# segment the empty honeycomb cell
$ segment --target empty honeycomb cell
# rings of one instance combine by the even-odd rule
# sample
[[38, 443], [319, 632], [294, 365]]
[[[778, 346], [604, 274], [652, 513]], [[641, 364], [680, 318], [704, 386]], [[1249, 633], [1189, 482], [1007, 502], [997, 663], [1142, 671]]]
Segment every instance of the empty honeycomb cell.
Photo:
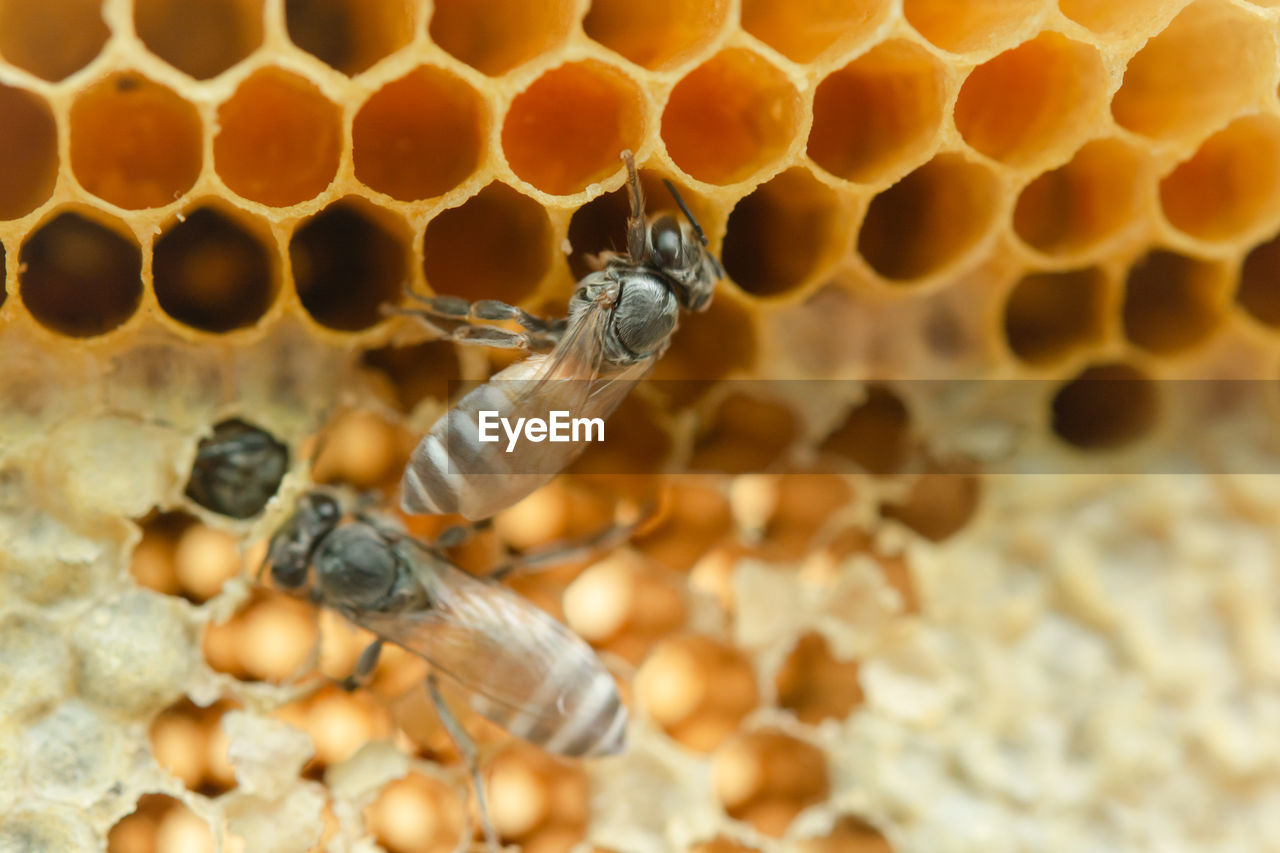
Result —
[[677, 741], [698, 752], [711, 752], [738, 728], [744, 718], [759, 702], [758, 687], [750, 660], [738, 649], [705, 636], [685, 635], [665, 640], [655, 647], [636, 673], [634, 684], [636, 700], [649, 716]]
[[514, 303], [530, 297], [550, 267], [552, 253], [551, 224], [543, 206], [504, 184], [493, 183], [459, 207], [442, 212], [427, 224], [423, 246], [423, 269], [427, 282], [436, 293], [458, 296], [472, 300], [488, 298]]
[[398, 301], [404, 283], [408, 265], [408, 236], [392, 232], [402, 227], [399, 221], [393, 222], [363, 200], [347, 199], [338, 201], [302, 223], [290, 240], [289, 253], [293, 276], [302, 305], [317, 322], [332, 329], [354, 331], [372, 326], [382, 318], [381, 306]]
[[766, 835], [774, 837], [782, 836], [793, 819], [804, 809], [826, 800], [830, 791], [826, 759], [822, 751], [813, 745], [778, 731], [762, 730], [740, 735], [723, 745], [714, 757], [712, 773], [716, 793], [730, 816], [747, 822]]
[[850, 229], [845, 208], [835, 192], [817, 180], [805, 169], [793, 168], [772, 179], [738, 202], [729, 215], [722, 253], [723, 265], [730, 278], [744, 290], [756, 296], [775, 296], [788, 293], [818, 278], [848, 252], [846, 241]]
[[296, 45], [342, 73], [350, 75], [358, 74], [412, 41], [415, 26], [414, 4], [405, 0], [285, 0], [285, 18], [288, 35]]
[[855, 815], [845, 815], [838, 820], [830, 833], [822, 837], [805, 839], [796, 844], [796, 853], [893, 853], [894, 849], [881, 831], [864, 819]]
[[625, 149], [635, 150], [642, 141], [645, 121], [643, 96], [636, 84], [619, 70], [603, 63], [590, 60], [562, 65], [542, 75], [514, 98], [505, 116], [502, 129], [502, 146], [513, 172], [533, 186], [551, 194], [571, 194], [622, 170], [619, 154]]
[[166, 205], [181, 197], [196, 182], [202, 167], [202, 125], [196, 108], [170, 89], [129, 71], [109, 76], [81, 92], [70, 112], [70, 160], [75, 177], [86, 190], [120, 207], [132, 210]]
[[180, 801], [164, 794], [146, 794], [139, 798], [135, 810], [118, 821], [109, 831], [107, 837], [107, 853], [212, 853], [216, 850], [213, 833], [209, 825]]
[[1083, 450], [1108, 450], [1117, 449], [1141, 439], [1155, 426], [1160, 411], [1155, 382], [1136, 368], [1119, 361], [1088, 366], [1060, 388], [1051, 402], [1052, 432], [1067, 443]]
[[1016, 166], [1040, 164], [1076, 147], [1080, 137], [1095, 128], [1105, 102], [1107, 75], [1096, 49], [1054, 33], [1046, 33], [1003, 53], [971, 71], [960, 90], [954, 109], [954, 120], [961, 135], [973, 148], [999, 161]]
[[30, 212], [50, 197], [56, 182], [59, 162], [56, 124], [48, 104], [38, 95], [16, 87], [0, 85], [0, 162], [5, 166], [0, 171], [0, 220], [17, 218]]
[[725, 50], [681, 78], [671, 93], [662, 118], [661, 133], [669, 154], [677, 166], [695, 179], [715, 184], [728, 184], [743, 180], [781, 158], [791, 143], [800, 120], [799, 96], [784, 73], [756, 53], [738, 48]]
[[1280, 327], [1280, 235], [1253, 248], [1244, 259], [1235, 296], [1235, 300], [1258, 322], [1271, 327]]
[[879, 384], [867, 386], [865, 398], [852, 408], [843, 422], [824, 439], [820, 449], [849, 458], [862, 469], [873, 474], [889, 474], [900, 470], [907, 460], [910, 451], [911, 429], [911, 418], [909, 410], [899, 397], [888, 388]]
[[390, 346], [365, 352], [361, 360], [362, 365], [384, 378], [387, 384], [386, 392], [402, 412], [411, 412], [420, 402], [429, 397], [442, 402], [449, 398], [450, 382], [459, 379], [461, 375], [457, 354], [453, 344], [445, 341], [428, 341], [420, 344], [401, 346]]
[[1237, 120], [1205, 141], [1192, 157], [1179, 165], [1160, 182], [1160, 198], [1163, 211], [1170, 223], [1186, 233], [1203, 240], [1234, 240], [1276, 217], [1280, 210], [1280, 121], [1272, 116], [1253, 116]]
[[433, 41], [456, 58], [488, 75], [499, 75], [554, 48], [566, 38], [574, 24], [575, 4], [566, 0], [498, 0], [479, 4], [471, 0], [435, 0], [428, 33]]
[[1010, 347], [1018, 358], [1034, 364], [1053, 363], [1074, 352], [1101, 341], [1105, 333], [1107, 302], [1107, 288], [1104, 273], [1096, 267], [1060, 272], [1034, 273], [1023, 277], [1014, 287], [1005, 305], [1004, 332]]
[[338, 168], [342, 142], [340, 109], [304, 78], [269, 66], [259, 70], [244, 81], [218, 110], [218, 132], [213, 141], [214, 169], [230, 189], [245, 198], [273, 206], [287, 206], [313, 198], [330, 184]]
[[474, 171], [482, 155], [487, 118], [481, 97], [465, 81], [440, 69], [425, 66], [383, 86], [366, 101], [354, 118], [352, 130], [355, 176], [367, 186], [397, 199], [409, 201], [440, 195], [455, 187]]
[[737, 371], [747, 371], [756, 360], [758, 345], [752, 314], [745, 306], [721, 292], [706, 311], [699, 313], [686, 313], [680, 319], [680, 326], [666, 352], [654, 368], [653, 377], [664, 380], [694, 380], [658, 383], [658, 390], [674, 399], [687, 399], [699, 396], [705, 388], [699, 382], [721, 379]]
[[592, 0], [589, 10], [583, 21], [583, 28], [588, 36], [640, 66], [652, 70], [667, 69], [678, 65], [700, 52], [717, 36], [725, 25], [729, 4], [726, 0], [698, 0], [691, 2], [676, 0], [657, 0], [639, 6], [630, 0]]
[[904, 0], [903, 13], [908, 23], [933, 44], [953, 53], [965, 53], [972, 52], [993, 53], [1007, 46], [1024, 30], [1048, 10], [1049, 3], [1044, 0]]
[[133, 0], [134, 30], [149, 51], [194, 78], [202, 80], [217, 76], [251, 54], [261, 44], [263, 36], [263, 0], [204, 0], [198, 3], [185, 3], [178, 0]]
[[986, 167], [966, 161], [958, 154], [941, 154], [874, 198], [867, 211], [858, 238], [858, 251], [871, 268], [887, 279], [902, 281], [926, 277], [956, 264], [992, 227], [1002, 192], [997, 179]]
[[1170, 355], [1193, 347], [1208, 337], [1218, 326], [1223, 318], [1228, 283], [1226, 270], [1220, 265], [1164, 250], [1154, 250], [1136, 263], [1128, 272], [1123, 305], [1123, 324], [1126, 337], [1137, 345], [1157, 354]]
[[782, 0], [744, 0], [741, 13], [741, 24], [745, 30], [797, 63], [811, 63], [827, 50], [837, 46], [844, 47], [870, 36], [890, 16], [890, 4], [881, 0], [846, 0], [840, 3], [829, 0], [804, 0], [797, 2]]
[[1271, 95], [1275, 55], [1271, 36], [1252, 14], [1220, 0], [1198, 0], [1180, 13], [1167, 28], [1150, 40], [1128, 63], [1123, 82], [1112, 101], [1112, 113], [1120, 125], [1142, 135], [1159, 139], [1188, 136], [1219, 126], [1239, 112]]
[[142, 297], [141, 250], [131, 237], [122, 236], [126, 231], [107, 227], [69, 211], [49, 220], [28, 236], [19, 252], [19, 294], [26, 308], [39, 323], [61, 334], [77, 337], [89, 337], [105, 333], [121, 325], [136, 311]]
[[981, 497], [982, 483], [979, 477], [972, 474], [940, 470], [927, 473], [916, 478], [903, 498], [886, 503], [881, 509], [883, 516], [900, 522], [925, 538], [937, 542], [950, 538], [964, 528], [977, 510]]
[[1188, 0], [1130, 0], [1120, 3], [1109, 0], [1059, 0], [1059, 8], [1065, 16], [1096, 33], [1123, 36], [1131, 36], [1157, 28], [1171, 15], [1187, 4]]
[[110, 34], [102, 15], [102, 0], [63, 0], [34, 4], [26, 0], [3, 0], [0, 4], [0, 55], [8, 62], [46, 80], [59, 81], [85, 66], [97, 56]]
[[778, 706], [792, 711], [801, 722], [815, 726], [826, 718], [843, 719], [863, 701], [863, 692], [858, 679], [858, 663], [851, 661], [839, 661], [831, 654], [826, 641], [820, 633], [808, 633], [798, 639], [794, 648], [781, 667], [776, 678]]
[[1121, 141], [1105, 139], [1091, 142], [1082, 147], [1067, 164], [1039, 176], [1023, 189], [1017, 200], [1013, 215], [1014, 230], [1023, 242], [1047, 255], [1082, 251], [1101, 243], [1135, 220], [1140, 199], [1139, 187], [1142, 165], [1140, 153]]
[[256, 223], [247, 230], [237, 220], [206, 206], [188, 214], [160, 236], [154, 245], [153, 275], [156, 298], [162, 309], [179, 322], [205, 331], [226, 332], [252, 325], [260, 319], [272, 302], [278, 289], [278, 271], [275, 267], [274, 253], [268, 250], [271, 238], [269, 229]]
[[813, 121], [808, 142], [808, 154], [818, 165], [835, 176], [854, 181], [871, 182], [880, 180], [905, 163], [925, 153], [934, 140], [942, 121], [945, 90], [942, 65], [926, 49], [906, 41], [889, 41], [880, 44], [821, 81], [814, 94]]
[[766, 470], [781, 458], [796, 437], [798, 426], [790, 409], [783, 404], [735, 392], [722, 401], [713, 415], [702, 424], [689, 465], [693, 470], [735, 473], [751, 473]]

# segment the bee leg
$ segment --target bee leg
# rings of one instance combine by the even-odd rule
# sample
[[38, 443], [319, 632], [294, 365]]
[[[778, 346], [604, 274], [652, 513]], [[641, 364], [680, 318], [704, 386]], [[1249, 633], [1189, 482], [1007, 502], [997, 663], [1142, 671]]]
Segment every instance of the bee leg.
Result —
[[370, 679], [376, 667], [383, 643], [380, 638], [369, 645], [361, 654], [352, 673], [340, 682], [342, 689], [348, 692], [353, 691], [366, 685]]
[[478, 533], [491, 528], [493, 522], [492, 517], [481, 521], [452, 525], [442, 531], [431, 544], [432, 549], [448, 549], [460, 546], [471, 539]]
[[443, 726], [446, 730], [467, 766], [476, 798], [480, 822], [487, 845], [495, 853], [500, 850], [498, 839], [489, 817], [483, 779], [480, 770], [476, 745], [452, 713], [440, 691], [436, 675], [433, 671], [427, 676], [426, 685], [430, 697]]
[[630, 212], [627, 222], [627, 237], [628, 255], [633, 263], [644, 263], [648, 257], [648, 228], [645, 218], [645, 199], [632, 152], [625, 149], [620, 155], [627, 169], [628, 193], [630, 204]]

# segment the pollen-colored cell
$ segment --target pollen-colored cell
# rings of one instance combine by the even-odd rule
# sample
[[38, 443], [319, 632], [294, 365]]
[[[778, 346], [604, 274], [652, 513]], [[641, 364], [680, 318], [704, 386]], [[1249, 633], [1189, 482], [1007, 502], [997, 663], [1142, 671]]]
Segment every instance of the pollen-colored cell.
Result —
[[1097, 267], [1071, 271], [1035, 273], [1023, 277], [1012, 290], [1005, 306], [1004, 327], [1009, 346], [1018, 358], [1034, 364], [1044, 364], [1058, 361], [1075, 351], [1099, 342], [1104, 334], [1108, 306], [1105, 275]]
[[868, 387], [865, 398], [851, 409], [843, 422], [823, 441], [821, 448], [825, 451], [846, 457], [862, 469], [873, 474], [889, 474], [898, 471], [906, 462], [910, 448], [911, 432], [911, 418], [909, 409], [895, 393], [885, 386], [876, 384]]
[[84, 67], [98, 55], [110, 34], [103, 17], [101, 0], [51, 0], [35, 3], [30, 0], [0, 0], [0, 54], [6, 61], [46, 80], [59, 81]]
[[193, 3], [176, 0], [132, 0], [135, 31], [146, 47], [154, 54], [192, 77], [202, 80], [217, 76], [251, 54], [263, 41], [263, 0], [203, 0]]
[[695, 55], [715, 38], [725, 26], [729, 4], [726, 0], [657, 0], [640, 4], [629, 0], [592, 0], [590, 8], [583, 21], [583, 28], [588, 36], [640, 66], [653, 70], [661, 70], [677, 66]]
[[743, 49], [730, 49], [721, 52], [681, 78], [672, 91], [662, 118], [662, 137], [675, 164], [695, 179], [716, 184], [731, 184], [745, 179], [781, 158], [793, 138], [799, 121], [800, 97], [784, 74], [761, 56]]
[[482, 99], [465, 81], [443, 70], [425, 66], [383, 86], [367, 100], [356, 115], [352, 126], [355, 175], [362, 183], [393, 198], [409, 201], [441, 195], [457, 186], [473, 172], [482, 157], [487, 119]]
[[1185, 233], [1206, 241], [1235, 241], [1280, 217], [1280, 121], [1272, 116], [1251, 116], [1237, 120], [1205, 141], [1189, 159], [1181, 163], [1161, 181], [1159, 189], [1162, 210], [1169, 222]]
[[1050, 0], [904, 0], [903, 11], [905, 18], [918, 32], [935, 45], [953, 53], [972, 53], [991, 54], [1011, 46], [1046, 12], [1051, 4]]
[[225, 332], [252, 325], [266, 312], [276, 294], [278, 272], [269, 230], [258, 222], [248, 229], [238, 221], [212, 208], [201, 208], [185, 215], [155, 242], [152, 273], [157, 300], [164, 311], [178, 321], [195, 328], [213, 332]]
[[846, 47], [871, 36], [879, 25], [888, 19], [892, 4], [886, 0], [845, 0], [838, 2], [821, 0], [742, 0], [742, 28], [797, 63], [810, 63], [832, 47]]
[[1155, 426], [1160, 412], [1156, 384], [1138, 369], [1118, 361], [1089, 366], [1064, 385], [1052, 399], [1052, 430], [1063, 441], [1079, 449], [1097, 451], [1118, 449], [1141, 439]]
[[573, 194], [622, 170], [620, 152], [638, 148], [644, 131], [644, 105], [639, 87], [618, 69], [596, 61], [584, 61], [560, 66], [542, 75], [515, 98], [505, 116], [502, 131], [502, 148], [512, 169], [521, 179], [550, 194]]
[[854, 661], [840, 661], [833, 656], [824, 637], [817, 633], [809, 633], [800, 637], [779, 670], [776, 680], [778, 702], [780, 706], [793, 712], [801, 722], [813, 725], [830, 718], [843, 719], [863, 701], [863, 692], [858, 679], [859, 665]]
[[1198, 0], [1180, 13], [1167, 28], [1150, 40], [1127, 64], [1123, 83], [1112, 100], [1112, 112], [1118, 124], [1139, 134], [1161, 140], [1191, 137], [1219, 125], [1265, 98], [1274, 97], [1273, 84], [1274, 46], [1269, 32], [1259, 25], [1255, 16], [1223, 0]]
[[1157, 250], [1149, 253], [1129, 270], [1125, 288], [1123, 323], [1126, 336], [1137, 345], [1157, 354], [1170, 355], [1192, 348], [1206, 339], [1224, 319], [1228, 271], [1220, 264], [1204, 261], [1166, 250]]
[[288, 206], [313, 198], [329, 185], [337, 171], [341, 149], [341, 113], [336, 105], [328, 101], [316, 87], [302, 77], [274, 68], [263, 68], [245, 80], [218, 110], [218, 132], [213, 141], [214, 169], [231, 190], [247, 199], [272, 206]]
[[867, 211], [858, 238], [858, 251], [873, 270], [888, 279], [902, 281], [923, 278], [958, 263], [992, 227], [1000, 195], [1000, 188], [995, 177], [986, 167], [966, 161], [956, 154], [942, 154], [874, 198]]
[[997, 56], [969, 73], [956, 100], [954, 115], [956, 127], [969, 145], [992, 158], [1014, 166], [1029, 166], [1050, 161], [1077, 146], [1081, 137], [1096, 127], [1105, 105], [1107, 78], [1100, 55], [1094, 48], [1055, 33], [1047, 33]]
[[776, 296], [790, 293], [818, 279], [848, 252], [849, 215], [835, 192], [815, 179], [806, 169], [793, 168], [757, 188], [752, 194], [739, 201], [729, 216], [722, 254], [723, 265], [729, 277], [745, 291], [758, 296]]
[[923, 47], [904, 41], [889, 41], [877, 46], [827, 77], [816, 88], [813, 106], [813, 123], [808, 142], [808, 154], [819, 166], [839, 177], [852, 181], [871, 182], [882, 180], [928, 152], [942, 121], [945, 89], [942, 64]]
[[471, 0], [435, 0], [429, 27], [430, 38], [442, 48], [463, 62], [491, 76], [500, 75], [554, 48], [566, 38], [574, 24], [575, 4], [567, 0], [490, 0], [486, 2]]
[[38, 94], [14, 87], [0, 85], [0, 220], [17, 218], [29, 213], [49, 198], [56, 184], [59, 160], [55, 119], [47, 103]]
[[1040, 175], [1025, 187], [1018, 197], [1013, 214], [1013, 226], [1018, 238], [1035, 249], [1049, 255], [1062, 255], [1089, 251], [1117, 234], [1135, 220], [1140, 202], [1140, 182], [1143, 172], [1143, 160], [1139, 152], [1123, 142], [1111, 138], [1086, 143], [1066, 165]]
[[382, 306], [396, 302], [403, 286], [409, 258], [408, 235], [402, 232], [403, 226], [362, 200], [344, 198], [302, 223], [290, 240], [289, 251], [293, 277], [301, 303], [311, 317], [322, 325], [341, 331], [356, 331], [372, 326], [382, 319]]
[[285, 0], [285, 19], [289, 38], [299, 47], [344, 74], [356, 75], [412, 41], [415, 25], [414, 4], [405, 0]]
[[776, 730], [761, 730], [747, 733], [732, 739], [718, 750], [713, 761], [712, 774], [715, 791], [730, 817], [745, 821], [764, 834], [775, 838], [782, 835], [795, 817], [805, 808], [825, 800], [831, 792], [826, 757], [818, 747]]
[[108, 228], [77, 213], [63, 213], [43, 224], [23, 242], [19, 255], [19, 291], [24, 305], [39, 323], [61, 334], [77, 337], [88, 337], [103, 334], [124, 323], [137, 310], [143, 291], [140, 248], [125, 229]]
[[70, 158], [76, 179], [88, 192], [128, 210], [163, 206], [180, 198], [195, 182], [202, 168], [203, 128], [196, 108], [170, 89], [129, 71], [110, 76], [82, 92], [72, 107], [70, 117]]

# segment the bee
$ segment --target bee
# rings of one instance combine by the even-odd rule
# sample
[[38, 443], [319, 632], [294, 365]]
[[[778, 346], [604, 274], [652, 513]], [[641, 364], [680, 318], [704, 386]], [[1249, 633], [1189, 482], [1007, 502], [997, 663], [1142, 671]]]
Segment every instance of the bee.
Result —
[[[666, 351], [682, 310], [703, 311], [709, 306], [716, 281], [724, 276], [723, 269], [709, 249], [705, 234], [672, 184], [664, 182], [687, 221], [681, 222], [665, 212], [646, 219], [644, 198], [632, 153], [624, 150], [630, 208], [626, 254], [604, 253], [604, 267], [580, 280], [570, 301], [568, 317], [549, 321], [492, 299], [470, 304], [456, 297], [413, 297], [426, 305], [423, 309], [401, 311], [420, 318], [447, 339], [495, 347], [519, 348], [534, 351], [528, 358], [511, 365], [468, 394], [436, 422], [414, 450], [401, 482], [401, 509], [412, 514], [460, 514], [471, 521], [488, 518], [542, 486], [575, 459], [586, 446], [582, 442], [526, 444], [517, 455], [504, 453], [501, 443], [481, 443], [478, 413], [491, 410], [513, 423], [519, 418], [546, 420], [551, 411], [564, 411], [583, 418], [607, 418]], [[469, 324], [469, 320], [515, 320], [524, 332]], [[460, 324], [450, 332], [437, 325], [439, 319]]]
[[450, 563], [441, 552], [416, 540], [390, 519], [359, 515], [345, 521], [341, 504], [334, 496], [316, 490], [303, 495], [294, 513], [270, 540], [267, 559], [273, 583], [285, 591], [308, 596], [379, 637], [362, 655], [348, 687], [372, 673], [383, 642], [391, 642], [425, 659], [433, 667], [426, 686], [441, 719], [469, 766], [487, 840], [494, 844], [473, 744], [451, 713], [439, 690], [437, 674], [452, 680], [468, 694], [474, 711], [513, 734], [551, 753], [578, 758], [616, 754], [624, 748], [628, 714], [611, 676], [590, 647], [558, 621], [494, 580], [474, 577]]
[[248, 519], [258, 514], [277, 491], [289, 465], [289, 449], [262, 429], [238, 419], [232, 419], [216, 424], [212, 434], [199, 443], [191, 475], [185, 492], [193, 501], [211, 511], [235, 519]]

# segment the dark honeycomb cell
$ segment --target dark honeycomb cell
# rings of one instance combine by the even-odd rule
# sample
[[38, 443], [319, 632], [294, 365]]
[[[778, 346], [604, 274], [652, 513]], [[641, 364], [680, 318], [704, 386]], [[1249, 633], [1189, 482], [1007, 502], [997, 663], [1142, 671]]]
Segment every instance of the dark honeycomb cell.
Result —
[[408, 0], [285, 0], [286, 25], [290, 39], [299, 47], [344, 74], [356, 75], [408, 44], [412, 39], [415, 25], [414, 4]]
[[1081, 348], [1100, 341], [1104, 334], [1107, 308], [1105, 275], [1097, 267], [1071, 271], [1031, 274], [1018, 281], [1005, 305], [1004, 330], [1010, 347], [1021, 360], [1038, 364], [1054, 362]]
[[735, 205], [728, 219], [722, 254], [723, 265], [729, 277], [744, 290], [754, 295], [766, 297], [787, 294], [812, 281], [847, 254], [848, 227], [846, 211], [836, 193], [800, 168], [793, 168], [762, 185]]
[[279, 69], [268, 67], [259, 70], [245, 80], [218, 110], [218, 130], [213, 143], [214, 169], [232, 191], [249, 200], [273, 206], [289, 206], [315, 197], [331, 183], [338, 169], [342, 144], [341, 111], [307, 80]]
[[203, 159], [203, 128], [197, 109], [174, 91], [132, 72], [122, 72], [108, 77], [81, 92], [70, 112], [70, 159], [77, 181], [88, 191], [120, 207], [132, 210], [171, 204], [193, 186], [201, 171]]
[[635, 150], [643, 140], [644, 124], [643, 96], [634, 81], [612, 66], [590, 60], [560, 66], [543, 74], [514, 99], [503, 120], [502, 148], [513, 171], [521, 178], [544, 192], [561, 195], [575, 193], [622, 170], [620, 154], [624, 149]]
[[430, 38], [451, 55], [486, 74], [496, 76], [552, 49], [566, 38], [574, 24], [575, 4], [567, 0], [488, 0], [484, 3], [473, 0], [435, 0], [429, 27]]
[[801, 722], [815, 726], [828, 718], [843, 719], [863, 701], [863, 692], [858, 679], [859, 665], [853, 661], [840, 661], [833, 656], [824, 637], [818, 633], [809, 633], [801, 636], [779, 670], [776, 679], [777, 696], [780, 707], [792, 711]]
[[142, 297], [141, 250], [122, 225], [118, 231], [69, 211], [59, 215], [43, 224], [26, 239], [19, 252], [19, 290], [24, 305], [36, 320], [51, 330], [73, 337], [88, 337], [103, 334], [121, 325], [136, 311]]
[[299, 297], [305, 309], [320, 324], [337, 330], [354, 331], [370, 327], [381, 320], [381, 307], [398, 301], [404, 283], [408, 265], [408, 237], [392, 226], [392, 218], [362, 201], [349, 199], [339, 201], [302, 223], [292, 237], [289, 251], [294, 279]]
[[134, 27], [138, 36], [151, 52], [192, 77], [202, 80], [214, 77], [248, 56], [261, 44], [263, 35], [263, 0], [201, 0], [194, 2], [179, 0], [133, 0]]
[[973, 474], [941, 470], [931, 471], [916, 478], [905, 496], [901, 499], [886, 503], [881, 510], [882, 516], [898, 521], [921, 536], [932, 541], [942, 541], [960, 532], [968, 523], [978, 508], [981, 496], [981, 479]]
[[1235, 300], [1256, 320], [1269, 327], [1280, 328], [1280, 235], [1250, 250], [1244, 261]]
[[717, 36], [726, 22], [729, 4], [726, 0], [652, 0], [643, 4], [628, 0], [592, 0], [590, 8], [582, 23], [587, 36], [651, 71], [674, 67], [694, 56]]
[[1089, 366], [1061, 388], [1052, 400], [1052, 430], [1065, 443], [1084, 450], [1097, 451], [1118, 449], [1141, 439], [1155, 426], [1159, 412], [1156, 384], [1138, 369], [1124, 363], [1115, 362]]
[[901, 469], [910, 454], [911, 419], [909, 410], [899, 397], [883, 385], [872, 385], [867, 388], [865, 399], [852, 408], [845, 420], [821, 444], [822, 451], [838, 454], [851, 460], [862, 469], [873, 474], [890, 474]]
[[441, 195], [457, 186], [474, 171], [482, 156], [487, 119], [482, 99], [465, 81], [440, 69], [425, 66], [383, 86], [368, 99], [355, 116], [352, 130], [355, 175], [362, 183], [393, 198], [409, 201]]
[[1157, 250], [1149, 253], [1130, 269], [1126, 283], [1123, 310], [1123, 323], [1126, 336], [1136, 344], [1154, 353], [1172, 355], [1196, 346], [1217, 329], [1224, 316], [1228, 274], [1222, 265], [1163, 250]]
[[423, 268], [428, 285], [437, 293], [458, 296], [471, 300], [487, 298], [514, 303], [530, 297], [551, 265], [551, 225], [543, 206], [503, 184], [493, 183], [459, 207], [444, 211], [429, 222], [425, 231]]
[[155, 243], [153, 265], [154, 292], [162, 309], [175, 319], [189, 326], [211, 332], [225, 332], [252, 325], [263, 316], [275, 297], [278, 277], [273, 254], [269, 249], [270, 231], [264, 225], [248, 231], [234, 219], [210, 208], [201, 208], [189, 214], [166, 231]]
[[55, 119], [47, 103], [39, 96], [23, 89], [0, 85], [0, 163], [4, 164], [0, 171], [0, 220], [17, 218], [29, 213], [49, 198], [56, 184], [59, 160]]
[[102, 0], [0, 0], [0, 55], [10, 63], [46, 80], [59, 81], [85, 66], [97, 56], [110, 34], [102, 15]]

